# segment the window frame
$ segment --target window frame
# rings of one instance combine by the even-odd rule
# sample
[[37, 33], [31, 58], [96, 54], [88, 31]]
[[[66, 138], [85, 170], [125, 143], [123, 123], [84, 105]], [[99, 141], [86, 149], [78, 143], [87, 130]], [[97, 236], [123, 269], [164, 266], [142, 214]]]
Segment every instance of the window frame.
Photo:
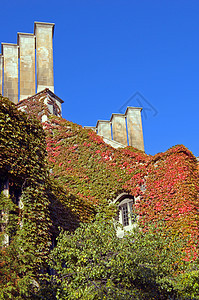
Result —
[[122, 225], [116, 228], [118, 237], [123, 237], [125, 232], [130, 230], [137, 226], [137, 216], [134, 211], [134, 207], [136, 200], [136, 198], [135, 197], [131, 195], [126, 193], [122, 193], [115, 199], [114, 203], [117, 204], [118, 210], [118, 216], [117, 221]]

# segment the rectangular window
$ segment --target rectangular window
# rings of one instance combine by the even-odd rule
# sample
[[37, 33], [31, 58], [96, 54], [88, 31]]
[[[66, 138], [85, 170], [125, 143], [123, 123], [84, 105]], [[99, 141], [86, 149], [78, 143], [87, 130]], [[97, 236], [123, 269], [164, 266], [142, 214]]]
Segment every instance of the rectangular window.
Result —
[[122, 207], [122, 212], [123, 226], [128, 226], [129, 224], [129, 223], [128, 208], [127, 203], [123, 205], [122, 205], [121, 209]]

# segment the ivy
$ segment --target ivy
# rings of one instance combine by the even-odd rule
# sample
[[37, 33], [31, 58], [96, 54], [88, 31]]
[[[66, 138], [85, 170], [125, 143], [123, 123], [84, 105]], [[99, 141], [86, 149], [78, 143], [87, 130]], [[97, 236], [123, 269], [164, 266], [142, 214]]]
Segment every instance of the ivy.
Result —
[[[15, 105], [6, 98], [0, 97], [0, 185], [2, 190], [5, 181], [9, 182], [9, 198], [1, 194], [1, 213], [6, 214], [8, 221], [2, 234], [2, 240], [5, 233], [9, 233], [10, 245], [5, 245], [0, 249], [1, 255], [0, 269], [1, 275], [0, 283], [1, 293], [1, 299], [21, 299], [25, 297], [32, 297], [39, 284], [39, 277], [41, 273], [46, 267], [46, 261], [50, 248], [51, 243], [50, 238], [50, 230], [51, 224], [49, 206], [49, 200], [47, 196], [47, 186], [48, 174], [46, 164], [46, 150], [45, 135], [41, 123], [37, 120], [18, 110]], [[1, 221], [4, 222], [4, 217]]]
[[95, 133], [73, 123], [57, 117], [51, 117], [49, 122], [45, 126], [49, 166], [53, 171], [50, 176], [68, 193], [72, 193], [75, 197], [76, 201], [70, 204], [70, 209], [79, 216], [80, 221], [87, 221], [89, 216], [93, 217], [86, 205], [97, 211], [103, 210], [109, 213], [109, 204], [115, 199], [117, 195], [124, 191], [129, 193], [133, 196], [139, 196], [135, 204], [138, 213], [146, 227], [151, 223], [166, 222], [165, 230], [171, 233], [171, 243], [177, 233], [182, 237], [191, 236], [189, 246], [195, 254], [194, 259], [196, 259], [196, 250], [198, 246], [199, 204], [198, 206], [199, 181], [197, 163], [196, 159], [191, 152], [182, 145], [178, 145], [173, 147], [164, 153], [160, 153], [154, 156], [149, 156], [142, 152], [132, 147], [127, 147], [123, 149], [114, 149], [103, 142], [102, 138]]
[[[1, 248], [0, 276], [1, 299], [32, 299], [37, 298], [42, 285], [43, 274], [48, 270], [47, 262], [52, 244], [56, 245], [56, 238], [62, 230], [72, 233], [82, 223], [92, 222], [98, 212], [103, 213], [110, 218], [116, 216], [111, 204], [121, 192], [125, 192], [137, 197], [135, 205], [143, 233], [147, 233], [151, 225], [158, 230], [158, 224], [162, 224], [163, 230], [160, 238], [164, 240], [161, 252], [166, 251], [166, 247], [171, 247], [176, 240], [185, 240], [178, 249], [177, 257], [182, 259], [182, 264], [176, 261], [180, 269], [184, 264], [193, 263], [198, 259], [198, 231], [199, 213], [198, 200], [199, 188], [198, 165], [196, 159], [190, 151], [182, 145], [178, 145], [165, 152], [150, 156], [132, 147], [127, 147], [123, 149], [115, 149], [104, 143], [103, 139], [91, 130], [84, 129], [78, 125], [58, 117], [50, 116], [43, 96], [38, 95], [24, 101], [19, 107], [26, 110], [27, 114], [18, 110], [16, 106], [7, 99], [0, 96], [0, 186], [2, 191], [5, 181], [9, 181], [9, 199], [1, 193], [0, 200], [0, 210], [6, 213], [9, 219], [6, 230], [10, 237], [10, 246]], [[39, 123], [44, 114], [48, 116], [48, 121], [43, 124]], [[191, 276], [192, 281], [197, 285], [195, 268]], [[189, 279], [186, 290], [189, 291]], [[184, 274], [186, 281], [188, 275]]]

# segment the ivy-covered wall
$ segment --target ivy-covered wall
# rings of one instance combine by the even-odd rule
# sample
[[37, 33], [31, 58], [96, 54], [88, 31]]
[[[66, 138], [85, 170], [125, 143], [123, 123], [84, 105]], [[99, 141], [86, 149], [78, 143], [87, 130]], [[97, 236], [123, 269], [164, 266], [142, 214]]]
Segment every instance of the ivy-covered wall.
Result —
[[159, 153], [154, 156], [147, 155], [143, 152], [131, 147], [127, 147], [124, 149], [115, 149], [104, 143], [102, 139], [94, 132], [61, 118], [50, 116], [42, 94], [35, 99], [25, 101], [26, 110], [35, 117], [38, 116], [41, 121], [41, 116], [44, 112], [49, 117], [49, 121], [44, 124], [46, 136], [49, 169], [51, 170], [50, 175], [51, 180], [59, 187], [57, 195], [62, 195], [62, 199], [61, 203], [67, 206], [74, 215], [73, 220], [84, 221], [89, 220], [96, 211], [100, 209], [104, 209], [108, 212], [108, 203], [115, 199], [117, 195], [124, 191], [129, 193], [134, 196], [140, 196], [140, 202], [135, 204], [141, 217], [142, 215], [143, 222], [150, 222], [163, 221], [176, 232], [176, 230], [184, 235], [189, 234], [197, 236], [198, 220], [198, 179], [197, 160], [189, 150], [182, 145], [178, 145], [173, 147], [164, 153]]
[[[51, 221], [50, 220], [49, 201], [46, 190], [47, 169], [45, 161], [46, 153], [46, 145], [44, 132], [40, 122], [17, 110], [14, 104], [7, 99], [0, 96], [0, 182], [2, 191], [5, 181], [9, 181], [9, 199], [1, 193], [1, 211], [8, 216], [8, 223], [5, 229], [1, 234], [1, 239], [3, 239], [5, 233], [8, 233], [10, 238], [10, 246], [1, 248], [1, 264], [0, 273], [1, 299], [3, 299], [8, 291], [12, 291], [12, 296], [17, 295], [21, 286], [23, 286], [23, 282], [28, 281], [24, 286], [24, 293], [28, 292], [29, 285], [33, 285], [33, 280], [45, 265], [45, 262], [51, 245], [50, 234]], [[5, 221], [1, 218], [1, 223]]]
[[[94, 132], [59, 117], [50, 116], [47, 108], [44, 103], [44, 97], [38, 98], [39, 106], [35, 105], [35, 101], [28, 100], [25, 102], [27, 114], [19, 111], [8, 99], [0, 97], [0, 181], [2, 190], [5, 180], [9, 180], [10, 199], [1, 194], [0, 209], [9, 216], [9, 224], [7, 228], [10, 238], [10, 245], [1, 249], [0, 278], [1, 298], [5, 297], [10, 290], [14, 298], [19, 292], [25, 295], [29, 295], [39, 288], [39, 275], [47, 269], [46, 261], [51, 247], [61, 228], [72, 231], [78, 226], [79, 222], [90, 222], [97, 211], [103, 211], [108, 215], [114, 215], [110, 204], [121, 192], [126, 192], [134, 196], [140, 196], [140, 200], [135, 205], [141, 221], [147, 230], [147, 224], [162, 222], [171, 234], [171, 243], [177, 234], [188, 239], [187, 260], [193, 260], [197, 257], [199, 212], [198, 201], [199, 187], [197, 163], [196, 159], [190, 151], [182, 145], [175, 146], [164, 153], [160, 153], [153, 156], [147, 155], [143, 152], [131, 147], [127, 147], [123, 149], [115, 149], [108, 145]], [[48, 122], [42, 124], [34, 116], [38, 116], [39, 120], [44, 112], [49, 118]], [[4, 231], [0, 234], [3, 238]]]
[[198, 179], [197, 160], [189, 150], [182, 145], [178, 145], [173, 147], [164, 153], [160, 153], [153, 156], [148, 155], [131, 147], [123, 149], [114, 149], [103, 142], [102, 138], [98, 136], [95, 132], [84, 129], [80, 126], [56, 117], [51, 117], [49, 122], [46, 126], [48, 160], [53, 171], [50, 176], [69, 192], [76, 196], [79, 202], [80, 206], [75, 203], [71, 210], [78, 210], [81, 218], [87, 217], [89, 212], [87, 205], [96, 209], [100, 207], [108, 207], [108, 203], [114, 200], [118, 194], [124, 191], [129, 193], [133, 196], [140, 196], [140, 201], [136, 203], [137, 210], [143, 222], [147, 223], [160, 221], [166, 222], [167, 227], [173, 229], [173, 236], [177, 232], [183, 236], [192, 236], [191, 242], [194, 248], [198, 240], [199, 210], [198, 196], [199, 188]]

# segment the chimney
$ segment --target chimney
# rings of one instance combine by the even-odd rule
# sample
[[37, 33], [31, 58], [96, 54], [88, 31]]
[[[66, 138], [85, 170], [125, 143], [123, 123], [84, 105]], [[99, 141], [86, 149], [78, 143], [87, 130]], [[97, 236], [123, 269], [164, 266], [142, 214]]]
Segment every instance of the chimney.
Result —
[[23, 33], [18, 33], [18, 38], [17, 36], [19, 48], [20, 68], [20, 100], [24, 99], [35, 94], [35, 37], [33, 34]]
[[2, 88], [3, 86], [3, 57], [0, 53], [0, 94], [3, 94]]
[[110, 122], [112, 123], [113, 139], [115, 141], [127, 146], [127, 137], [126, 122], [125, 115], [121, 114], [114, 114], [116, 113], [112, 114]]
[[53, 93], [54, 91], [54, 85], [53, 64], [53, 41], [54, 25], [53, 23], [35, 22], [34, 25], [34, 33], [36, 37], [36, 53], [37, 59], [36, 57], [37, 63], [37, 93], [45, 89], [45, 88], [49, 88]]
[[98, 135], [100, 135], [111, 140], [112, 140], [111, 133], [111, 125], [110, 121], [102, 120], [98, 120], [96, 127], [98, 132]]
[[129, 145], [134, 147], [140, 150], [144, 151], [143, 132], [142, 127], [141, 112], [142, 108], [134, 107], [127, 107], [125, 114], [127, 118], [128, 136], [129, 141]]
[[14, 44], [2, 43], [2, 54], [4, 57], [4, 97], [8, 97], [12, 102], [17, 103], [18, 103], [18, 45]]
[[92, 126], [84, 126], [85, 129], [90, 129], [94, 131], [95, 133], [96, 131], [96, 127]]

